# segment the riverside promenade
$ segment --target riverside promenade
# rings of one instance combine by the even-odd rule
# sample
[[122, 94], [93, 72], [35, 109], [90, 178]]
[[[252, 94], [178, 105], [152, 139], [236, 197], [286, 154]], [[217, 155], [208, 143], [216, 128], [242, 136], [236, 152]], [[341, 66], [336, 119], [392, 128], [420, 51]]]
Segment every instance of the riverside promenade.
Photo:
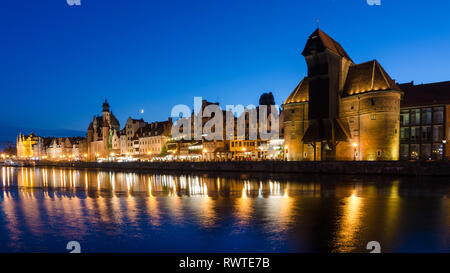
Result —
[[127, 171], [166, 171], [193, 172], [240, 172], [247, 173], [251, 172], [266, 173], [316, 174], [335, 174], [358, 175], [397, 175], [420, 176], [450, 176], [450, 161], [345, 161], [323, 161], [319, 162], [303, 161], [240, 161], [218, 162], [74, 162], [60, 161], [56, 162], [48, 161], [36, 161], [35, 167], [59, 167], [84, 168]]

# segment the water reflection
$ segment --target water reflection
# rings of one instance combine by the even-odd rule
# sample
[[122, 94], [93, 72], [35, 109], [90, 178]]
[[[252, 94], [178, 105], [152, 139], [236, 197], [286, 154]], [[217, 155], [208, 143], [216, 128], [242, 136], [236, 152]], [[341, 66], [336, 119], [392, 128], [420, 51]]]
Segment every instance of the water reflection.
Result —
[[381, 242], [383, 251], [391, 252], [426, 251], [450, 251], [450, 203], [448, 199], [450, 187], [446, 181], [438, 178], [415, 179], [405, 178], [290, 176], [268, 177], [257, 175], [216, 175], [154, 174], [50, 168], [21, 168], [3, 167], [1, 171], [0, 210], [0, 241], [5, 242], [0, 251], [65, 251], [61, 246], [67, 241], [76, 239], [88, 242], [90, 251], [153, 251], [160, 252], [195, 251], [224, 251], [349, 252], [365, 252], [365, 243], [375, 240]]

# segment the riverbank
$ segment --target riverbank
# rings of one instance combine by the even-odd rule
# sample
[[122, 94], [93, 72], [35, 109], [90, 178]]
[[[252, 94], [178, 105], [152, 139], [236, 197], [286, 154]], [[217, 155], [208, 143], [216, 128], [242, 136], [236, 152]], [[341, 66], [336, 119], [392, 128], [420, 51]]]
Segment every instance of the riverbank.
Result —
[[102, 162], [66, 162], [36, 161], [36, 167], [62, 167], [81, 168], [137, 171], [138, 170], [161, 171], [206, 172], [248, 172], [271, 173], [323, 174], [369, 175], [395, 175], [430, 176], [450, 176], [450, 161], [436, 161], [432, 162], [426, 161], [378, 161], [370, 162], [366, 161], [334, 162], [277, 161], [265, 161], [261, 162], [251, 161], [209, 162]]

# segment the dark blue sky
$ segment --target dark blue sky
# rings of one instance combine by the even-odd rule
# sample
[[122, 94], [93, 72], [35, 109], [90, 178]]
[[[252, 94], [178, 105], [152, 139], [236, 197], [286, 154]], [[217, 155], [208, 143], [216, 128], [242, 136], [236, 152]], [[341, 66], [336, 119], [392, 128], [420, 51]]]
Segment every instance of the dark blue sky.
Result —
[[[316, 29], [316, 19], [320, 18], [320, 28], [341, 43], [356, 63], [377, 59], [392, 77], [398, 81], [432, 82], [450, 80], [450, 2], [445, 0], [421, 1], [381, 0], [381, 6], [368, 6], [365, 0], [200, 0], [135, 0], [83, 0], [80, 7], [68, 6], [65, 0], [2, 0], [0, 7], [0, 86], [1, 93], [0, 125], [12, 125], [27, 128], [86, 130], [93, 116], [101, 111], [101, 102], [107, 96], [114, 113], [123, 125], [127, 117], [143, 118], [148, 121], [163, 120], [169, 116], [172, 106], [182, 103], [192, 105], [194, 95], [225, 104], [256, 104], [262, 92], [272, 91], [278, 104], [287, 97], [306, 72], [306, 66], [301, 53], [307, 38]], [[146, 110], [142, 116], [138, 111], [142, 108]]]

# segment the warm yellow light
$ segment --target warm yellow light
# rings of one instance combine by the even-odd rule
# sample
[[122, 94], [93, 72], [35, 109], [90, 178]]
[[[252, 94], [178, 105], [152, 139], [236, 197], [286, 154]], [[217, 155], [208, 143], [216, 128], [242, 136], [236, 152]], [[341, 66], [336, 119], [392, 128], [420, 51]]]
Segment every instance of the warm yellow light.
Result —
[[115, 153], [110, 153], [110, 156], [113, 157], [115, 156]]
[[246, 149], [247, 148], [243, 147], [243, 151], [246, 151]]
[[96, 153], [96, 156], [99, 157], [99, 153]]
[[356, 148], [358, 145], [355, 141], [353, 144], [354, 145], [352, 146]]
[[288, 146], [286, 145], [283, 147], [286, 149], [288, 149]]
[[203, 149], [203, 153], [206, 153], [208, 151], [205, 149]]
[[151, 152], [150, 151], [146, 154], [151, 155]]
[[82, 156], [86, 157], [89, 155], [85, 154]]

